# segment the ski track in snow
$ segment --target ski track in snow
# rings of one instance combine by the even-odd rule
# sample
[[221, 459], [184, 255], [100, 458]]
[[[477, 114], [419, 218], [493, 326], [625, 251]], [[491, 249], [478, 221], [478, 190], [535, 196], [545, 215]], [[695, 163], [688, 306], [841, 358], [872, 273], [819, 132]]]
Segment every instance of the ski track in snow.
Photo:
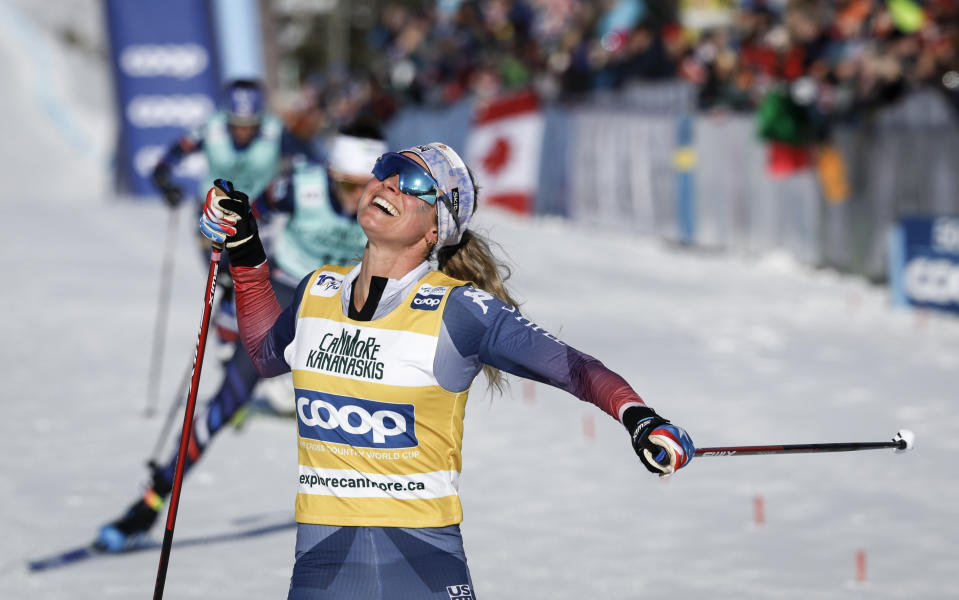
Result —
[[[886, 440], [902, 427], [916, 431], [917, 448], [903, 456], [884, 451], [831, 454], [697, 459], [674, 477], [660, 481], [641, 468], [619, 423], [558, 390], [514, 380], [507, 395], [491, 398], [478, 378], [467, 412], [461, 492], [465, 509], [464, 538], [478, 598], [584, 599], [589, 598], [752, 599], [959, 598], [959, 480], [956, 465], [959, 446], [959, 318], [891, 308], [887, 291], [856, 278], [803, 268], [780, 256], [751, 259], [675, 250], [646, 239], [545, 219], [521, 219], [484, 207], [476, 223], [502, 245], [515, 267], [512, 285], [527, 317], [621, 373], [654, 408], [688, 430], [698, 445], [717, 445]], [[103, 113], [91, 113], [91, 95], [108, 111], [111, 91], [88, 85], [83, 106], [75, 103], [67, 82], [103, 82], [101, 72], [84, 76], [89, 61], [66, 59], [49, 32], [26, 37], [19, 17], [0, 20], [0, 71], [14, 82], [0, 98], [10, 128], [0, 151], [6, 199], [0, 249], [3, 256], [0, 323], [7, 342], [0, 351], [6, 377], [0, 426], [0, 598], [56, 600], [146, 597], [153, 592], [159, 551], [108, 557], [44, 573], [27, 573], [26, 561], [80, 545], [133, 501], [145, 476], [144, 466], [180, 380], [192, 359], [207, 273], [195, 242], [193, 212], [181, 210], [158, 417], [142, 417], [168, 213], [162, 206], [107, 197], [100, 191], [108, 177], [102, 154], [112, 136]], [[293, 559], [293, 528], [242, 538], [243, 532], [290, 522], [296, 471], [295, 429], [290, 419], [252, 418], [241, 431], [223, 431], [183, 488], [166, 588], [167, 598], [285, 598]], [[89, 143], [83, 154], [52, 133], [49, 102], [59, 102]], [[218, 385], [219, 367], [210, 346], [201, 384], [201, 401]], [[42, 83], [29, 65], [33, 44], [50, 51]], [[40, 10], [43, 4], [4, 1], [0, 16]], [[861, 549], [867, 556], [866, 581], [856, 581], [856, 554]], [[765, 523], [754, 523], [753, 502], [764, 499]]]

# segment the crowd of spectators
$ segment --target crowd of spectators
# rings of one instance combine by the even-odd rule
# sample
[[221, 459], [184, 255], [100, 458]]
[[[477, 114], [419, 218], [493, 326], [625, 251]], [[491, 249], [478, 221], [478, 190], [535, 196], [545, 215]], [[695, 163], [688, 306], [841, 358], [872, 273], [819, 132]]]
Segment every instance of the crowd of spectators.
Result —
[[[941, 89], [959, 109], [959, 0], [707, 0], [682, 2], [659, 0], [424, 0], [386, 2], [374, 26], [365, 33], [366, 56], [354, 58], [352, 68], [314, 78], [315, 87], [333, 118], [354, 112], [361, 106], [386, 119], [401, 106], [445, 106], [467, 97], [481, 101], [515, 89], [530, 88], [547, 100], [568, 101], [645, 81], [686, 80], [695, 85], [698, 110], [775, 111], [798, 107], [821, 120], [849, 117], [896, 100], [909, 90], [925, 86]], [[706, 6], [714, 11], [683, 10]]]
[[680, 63], [680, 74], [697, 85], [700, 109], [766, 110], [770, 118], [786, 113], [799, 114], [810, 124], [806, 136], [825, 137], [830, 124], [838, 120], [855, 120], [895, 101], [913, 89], [936, 88], [959, 110], [959, 3], [955, 0], [841, 0], [830, 2], [804, 0], [787, 2], [779, 12], [757, 1], [738, 11], [733, 26], [704, 32]]

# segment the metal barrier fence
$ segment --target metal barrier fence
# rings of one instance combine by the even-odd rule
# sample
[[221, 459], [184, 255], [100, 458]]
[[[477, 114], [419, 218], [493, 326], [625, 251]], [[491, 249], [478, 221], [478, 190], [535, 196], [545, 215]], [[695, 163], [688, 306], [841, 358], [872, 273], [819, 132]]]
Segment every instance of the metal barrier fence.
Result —
[[583, 108], [574, 111], [571, 118], [570, 180], [569, 215], [576, 220], [609, 228], [627, 228], [642, 234], [653, 234], [672, 239], [678, 238], [675, 180], [675, 172], [672, 165], [676, 134], [675, 120], [608, 110]]
[[697, 163], [695, 168], [697, 229], [695, 240], [697, 244], [752, 254], [781, 249], [787, 251], [804, 263], [815, 264], [821, 260], [820, 236], [821, 202], [815, 175], [808, 170], [781, 178], [772, 178], [767, 171], [767, 148], [757, 140], [755, 119], [748, 115], [704, 116], [695, 119], [695, 148]]
[[884, 279], [886, 267], [886, 247], [884, 235], [900, 215], [959, 215], [959, 171], [955, 168], [959, 157], [959, 117], [937, 93], [930, 90], [917, 92], [899, 104], [876, 114], [872, 121], [856, 127], [850, 126], [838, 128], [835, 138], [848, 165], [851, 188], [850, 199], [837, 206], [827, 206], [825, 233], [823, 243], [825, 264], [844, 270], [860, 273], [876, 280]]
[[[767, 167], [767, 146], [757, 137], [755, 117], [742, 114], [694, 114], [694, 90], [684, 83], [639, 84], [574, 105], [551, 105], [544, 108], [546, 120], [535, 212], [563, 216], [597, 226], [622, 229], [719, 250], [748, 254], [784, 251], [806, 264], [828, 266], [882, 280], [886, 273], [886, 232], [901, 214], [959, 215], [959, 170], [954, 168], [959, 152], [959, 120], [955, 111], [934, 92], [920, 92], [856, 125], [839, 126], [833, 140], [844, 160], [851, 192], [843, 202], [826, 202], [815, 169], [807, 169], [786, 177], [771, 177]], [[426, 139], [440, 139], [461, 150], [469, 131], [471, 108], [467, 101], [441, 111], [419, 109], [405, 111], [387, 127], [391, 147], [405, 147]]]

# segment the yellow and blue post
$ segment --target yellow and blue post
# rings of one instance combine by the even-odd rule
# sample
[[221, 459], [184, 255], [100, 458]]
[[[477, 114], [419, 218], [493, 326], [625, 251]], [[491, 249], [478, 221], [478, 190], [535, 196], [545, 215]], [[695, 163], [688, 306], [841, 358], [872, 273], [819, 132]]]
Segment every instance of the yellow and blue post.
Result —
[[677, 176], [677, 218], [679, 242], [686, 245], [691, 245], [695, 244], [696, 226], [695, 183], [694, 174], [697, 158], [693, 143], [694, 139], [693, 120], [688, 113], [680, 116], [677, 123], [677, 145], [673, 158], [673, 163]]

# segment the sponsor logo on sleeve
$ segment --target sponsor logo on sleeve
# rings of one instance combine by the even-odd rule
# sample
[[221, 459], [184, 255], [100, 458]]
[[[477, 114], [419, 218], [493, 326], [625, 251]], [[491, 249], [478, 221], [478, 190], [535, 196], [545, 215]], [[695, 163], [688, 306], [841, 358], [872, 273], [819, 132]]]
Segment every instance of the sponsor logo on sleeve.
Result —
[[339, 291], [345, 275], [333, 272], [324, 271], [320, 273], [310, 290], [311, 295], [326, 297], [333, 297]]
[[421, 310], [434, 311], [438, 308], [442, 301], [443, 297], [448, 289], [448, 286], [433, 286], [425, 284], [420, 287], [411, 303], [411, 308]]
[[305, 389], [295, 389], [299, 437], [362, 448], [382, 448], [395, 449], [416, 447], [418, 443], [415, 431], [415, 419], [414, 404], [389, 403], [324, 393]]
[[464, 296], [472, 299], [473, 302], [481, 308], [484, 315], [489, 311], [486, 302], [493, 300], [493, 296], [487, 292], [470, 287], [470, 288], [463, 292]]

